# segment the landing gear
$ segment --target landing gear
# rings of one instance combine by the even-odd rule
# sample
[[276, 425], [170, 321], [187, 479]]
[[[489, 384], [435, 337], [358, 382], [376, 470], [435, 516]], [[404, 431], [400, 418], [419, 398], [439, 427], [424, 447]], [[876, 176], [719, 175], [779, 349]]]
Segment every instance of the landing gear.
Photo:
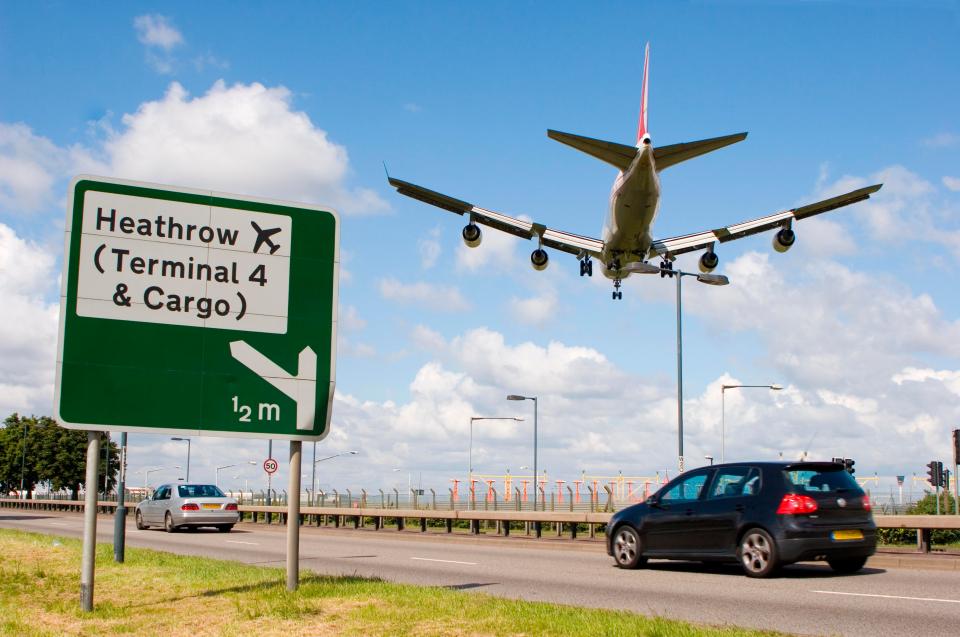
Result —
[[612, 293], [612, 300], [622, 300], [621, 281], [620, 277], [613, 280], [615, 289]]
[[588, 256], [587, 256], [580, 260], [580, 275], [581, 277], [585, 275], [592, 277], [593, 269], [592, 259]]
[[673, 275], [673, 262], [668, 260], [664, 260], [660, 265], [661, 270], [660, 274], [661, 278], [669, 276], [672, 277]]

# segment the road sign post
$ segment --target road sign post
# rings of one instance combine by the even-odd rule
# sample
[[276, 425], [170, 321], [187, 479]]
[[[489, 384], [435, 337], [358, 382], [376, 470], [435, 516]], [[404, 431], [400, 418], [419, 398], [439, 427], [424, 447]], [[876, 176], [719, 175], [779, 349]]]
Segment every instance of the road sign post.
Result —
[[[77, 177], [71, 185], [65, 230], [65, 250], [55, 394], [55, 414], [63, 427], [90, 430], [317, 441], [328, 434], [334, 389], [339, 243], [339, 219], [334, 211], [321, 207], [97, 177]], [[94, 574], [83, 572], [81, 597], [92, 605]], [[95, 500], [86, 513], [96, 515]]]

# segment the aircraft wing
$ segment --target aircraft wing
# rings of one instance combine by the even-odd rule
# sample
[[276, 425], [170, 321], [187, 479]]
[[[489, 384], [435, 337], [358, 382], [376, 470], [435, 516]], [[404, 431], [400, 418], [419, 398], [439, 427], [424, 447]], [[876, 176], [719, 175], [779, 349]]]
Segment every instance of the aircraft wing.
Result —
[[405, 181], [388, 177], [388, 181], [399, 193], [451, 212], [461, 215], [467, 214], [472, 222], [490, 227], [520, 237], [528, 239], [541, 236], [542, 245], [581, 257], [586, 255], [599, 256], [603, 247], [603, 241], [596, 239], [551, 229], [542, 224], [534, 223], [475, 206], [469, 203]]
[[647, 258], [662, 257], [670, 257], [706, 248], [715, 242], [723, 243], [762, 232], [785, 225], [793, 220], [799, 220], [855, 203], [867, 199], [881, 188], [883, 184], [876, 184], [825, 200], [819, 202], [780, 212], [756, 219], [712, 230], [660, 240], [655, 240], [650, 247]]

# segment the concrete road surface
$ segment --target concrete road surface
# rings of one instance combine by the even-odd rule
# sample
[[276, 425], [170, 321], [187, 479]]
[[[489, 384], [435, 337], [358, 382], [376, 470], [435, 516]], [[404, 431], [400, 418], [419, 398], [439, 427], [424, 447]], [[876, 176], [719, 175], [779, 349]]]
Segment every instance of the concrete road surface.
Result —
[[[657, 561], [638, 571], [617, 570], [598, 542], [543, 542], [514, 538], [454, 536], [410, 532], [303, 528], [301, 535], [301, 569], [319, 573], [373, 576], [392, 581], [482, 592], [498, 596], [631, 611], [709, 624], [744, 626], [804, 634], [865, 636], [892, 635], [953, 636], [960, 634], [960, 571], [866, 567], [859, 575], [837, 576], [825, 565], [799, 565], [786, 568], [778, 578], [757, 581], [743, 576], [736, 565], [706, 566], [696, 563]], [[228, 534], [205, 530], [168, 534], [160, 530], [137, 531], [130, 523], [127, 534], [127, 546], [152, 548], [187, 555], [198, 555], [280, 567], [285, 565], [285, 527], [241, 524]], [[83, 518], [74, 513], [16, 511], [0, 510], [0, 526], [80, 538]], [[98, 542], [112, 543], [113, 517], [100, 515], [98, 522]]]

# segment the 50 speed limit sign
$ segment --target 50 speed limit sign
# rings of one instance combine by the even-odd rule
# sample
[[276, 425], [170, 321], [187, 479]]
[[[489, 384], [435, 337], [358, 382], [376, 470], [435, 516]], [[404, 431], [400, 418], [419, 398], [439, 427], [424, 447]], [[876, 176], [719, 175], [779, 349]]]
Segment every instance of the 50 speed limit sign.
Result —
[[263, 467], [264, 471], [271, 475], [276, 472], [278, 468], [278, 464], [276, 460], [272, 458], [264, 460]]

